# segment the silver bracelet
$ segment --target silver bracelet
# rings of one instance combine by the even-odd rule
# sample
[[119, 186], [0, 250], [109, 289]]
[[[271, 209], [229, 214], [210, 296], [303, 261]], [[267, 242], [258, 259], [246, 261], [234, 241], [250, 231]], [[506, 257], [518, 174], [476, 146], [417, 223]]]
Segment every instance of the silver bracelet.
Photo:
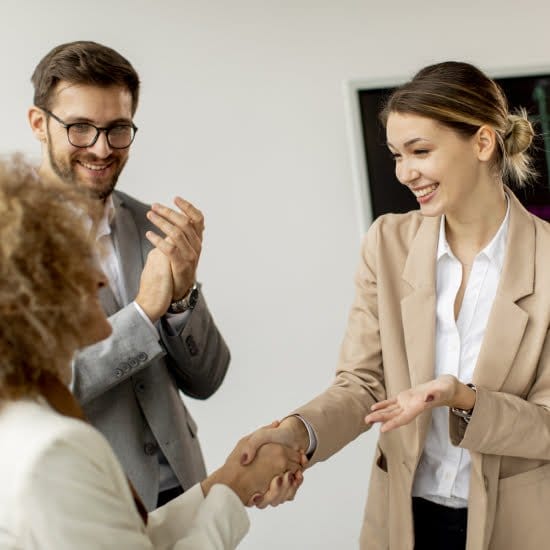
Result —
[[[473, 411], [473, 408], [468, 410], [461, 409], [452, 407], [451, 410], [452, 413], [457, 416], [464, 419], [466, 423], [470, 422]], [[471, 383], [465, 384], [475, 392], [477, 392], [477, 389], [475, 385]]]

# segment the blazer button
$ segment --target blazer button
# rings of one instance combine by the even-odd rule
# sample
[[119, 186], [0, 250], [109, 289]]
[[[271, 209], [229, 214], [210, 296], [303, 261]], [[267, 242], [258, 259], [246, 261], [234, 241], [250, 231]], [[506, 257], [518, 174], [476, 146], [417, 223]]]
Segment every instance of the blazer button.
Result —
[[137, 357], [132, 357], [134, 358], [130, 358], [128, 361], [129, 366], [132, 368], [136, 367], [139, 363]]
[[195, 341], [192, 335], [188, 335], [185, 340], [188, 350], [191, 356], [194, 356], [198, 354], [198, 349]]
[[158, 445], [155, 443], [146, 443], [144, 446], [144, 450], [145, 454], [151, 456], [156, 454], [158, 449]]
[[130, 370], [130, 364], [126, 362], [121, 362], [118, 366], [119, 370], [126, 372], [129, 370]]
[[147, 360], [148, 358], [148, 357], [147, 353], [143, 352], [140, 352], [136, 357], [139, 362], [143, 362]]
[[144, 392], [146, 388], [144, 383], [140, 382], [135, 387], [137, 392], [142, 393]]
[[123, 372], [121, 369], [118, 368], [114, 370], [114, 376], [118, 378], [122, 376]]

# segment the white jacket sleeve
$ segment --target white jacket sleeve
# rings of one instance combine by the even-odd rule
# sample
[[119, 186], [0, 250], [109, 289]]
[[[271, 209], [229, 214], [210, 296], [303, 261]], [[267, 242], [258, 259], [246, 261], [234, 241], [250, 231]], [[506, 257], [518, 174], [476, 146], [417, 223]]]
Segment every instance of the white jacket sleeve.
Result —
[[205, 499], [199, 484], [170, 503], [150, 514], [149, 523], [146, 528], [137, 512], [124, 474], [114, 454], [101, 434], [90, 426], [80, 422], [71, 422], [71, 427], [49, 444], [33, 463], [32, 470], [25, 478], [27, 482], [21, 493], [19, 528], [20, 545], [26, 549], [54, 550], [141, 549], [206, 550], [235, 548], [247, 531], [249, 524], [245, 509], [239, 499], [227, 486], [215, 486]]

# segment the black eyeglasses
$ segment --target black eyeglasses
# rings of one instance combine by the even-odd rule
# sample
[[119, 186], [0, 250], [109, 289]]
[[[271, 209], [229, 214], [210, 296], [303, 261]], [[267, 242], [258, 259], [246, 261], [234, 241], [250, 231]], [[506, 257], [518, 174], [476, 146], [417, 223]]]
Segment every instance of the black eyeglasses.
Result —
[[75, 147], [82, 148], [92, 147], [96, 142], [99, 136], [100, 132], [104, 132], [109, 146], [114, 149], [124, 149], [129, 147], [133, 141], [138, 128], [133, 124], [115, 124], [109, 127], [105, 128], [98, 127], [90, 123], [81, 122], [67, 123], [50, 111], [46, 109], [41, 109], [46, 113], [53, 118], [66, 129], [69, 143]]

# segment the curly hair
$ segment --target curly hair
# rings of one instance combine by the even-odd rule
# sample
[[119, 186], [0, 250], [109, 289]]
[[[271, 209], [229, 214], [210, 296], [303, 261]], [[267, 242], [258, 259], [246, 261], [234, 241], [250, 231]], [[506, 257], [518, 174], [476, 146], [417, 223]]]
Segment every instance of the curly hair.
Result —
[[92, 268], [95, 263], [95, 247], [89, 226], [84, 220], [95, 219], [94, 202], [75, 187], [45, 184], [19, 156], [0, 161], [0, 398], [13, 399], [38, 393], [37, 382], [44, 371], [58, 376], [62, 365], [66, 366], [79, 346], [79, 325], [85, 313], [84, 304], [91, 293], [97, 290]]

